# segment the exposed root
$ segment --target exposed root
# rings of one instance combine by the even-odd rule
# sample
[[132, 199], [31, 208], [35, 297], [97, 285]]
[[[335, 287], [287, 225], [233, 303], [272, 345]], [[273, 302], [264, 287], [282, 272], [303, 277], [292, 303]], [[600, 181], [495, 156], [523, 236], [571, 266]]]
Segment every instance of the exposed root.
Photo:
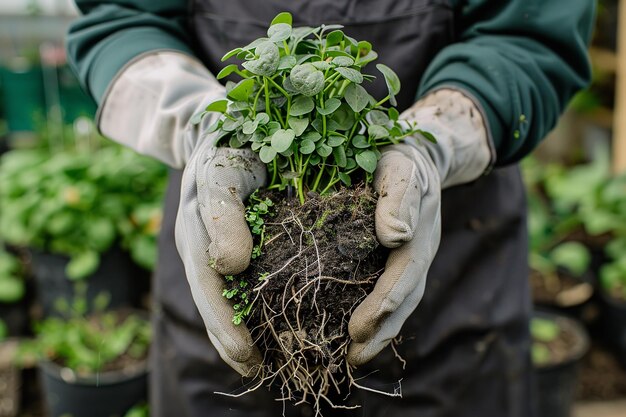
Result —
[[[246, 272], [250, 286], [249, 296], [253, 297], [254, 309], [247, 323], [256, 343], [264, 354], [264, 365], [261, 375], [252, 387], [239, 394], [220, 394], [237, 397], [255, 390], [264, 385], [278, 389], [282, 395], [277, 400], [311, 405], [319, 416], [323, 407], [329, 406], [334, 409], [354, 409], [360, 406], [341, 404], [333, 398], [348, 397], [351, 387], [393, 397], [402, 396], [400, 383], [391, 393], [359, 385], [345, 359], [350, 341], [347, 329], [350, 316], [359, 303], [365, 298], [382, 272], [387, 254], [377, 244], [374, 235], [374, 215], [375, 199], [369, 190], [358, 189], [326, 198], [311, 199], [303, 206], [295, 208], [275, 203], [279, 211], [274, 223], [266, 222], [268, 238], [265, 243], [262, 257]], [[257, 278], [261, 273], [264, 277], [260, 283]], [[396, 356], [405, 363], [396, 351]]]

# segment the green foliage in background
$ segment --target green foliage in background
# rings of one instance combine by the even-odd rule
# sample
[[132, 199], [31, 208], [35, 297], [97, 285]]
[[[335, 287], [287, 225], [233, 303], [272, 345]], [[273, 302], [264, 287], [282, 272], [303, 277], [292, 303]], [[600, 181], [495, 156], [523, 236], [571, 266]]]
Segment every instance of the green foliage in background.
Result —
[[532, 351], [532, 359], [534, 364], [541, 366], [550, 362], [551, 357], [551, 353], [547, 345], [557, 339], [560, 333], [560, 327], [552, 320], [536, 317], [531, 320], [530, 327], [531, 336], [533, 340]]
[[67, 267], [67, 275], [73, 279], [83, 278], [97, 270], [101, 255], [117, 243], [128, 250], [137, 263], [147, 268], [153, 268], [156, 256], [156, 238], [161, 222], [161, 204], [165, 186], [166, 170], [160, 163], [117, 145], [99, 140], [97, 147], [73, 147], [52, 152], [47, 148], [13, 150], [4, 154], [0, 160], [0, 218], [0, 236], [11, 244], [31, 247], [69, 256], [71, 260]]
[[22, 278], [22, 267], [18, 259], [13, 255], [5, 250], [3, 246], [0, 245], [0, 303], [11, 303], [19, 301], [23, 297], [25, 290], [25, 284]]
[[118, 312], [104, 311], [108, 303], [108, 295], [100, 294], [94, 302], [95, 314], [86, 317], [87, 303], [85, 298], [86, 286], [81, 282], [82, 289], [77, 289], [77, 295], [71, 304], [61, 299], [57, 304], [57, 308], [65, 317], [50, 317], [36, 324], [34, 329], [35, 339], [23, 342], [20, 347], [19, 358], [21, 362], [28, 363], [34, 360], [49, 360], [70, 368], [80, 375], [88, 375], [100, 371], [124, 355], [138, 359], [145, 358], [151, 338], [149, 321], [135, 314], [122, 315]]

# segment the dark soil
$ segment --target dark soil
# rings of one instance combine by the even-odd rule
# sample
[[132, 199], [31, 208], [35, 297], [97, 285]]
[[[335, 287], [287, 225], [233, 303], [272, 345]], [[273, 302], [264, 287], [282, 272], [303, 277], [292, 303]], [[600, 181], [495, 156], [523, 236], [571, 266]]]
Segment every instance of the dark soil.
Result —
[[583, 360], [579, 378], [579, 383], [577, 399], [591, 401], [605, 401], [619, 399], [626, 397], [626, 370], [620, 364], [616, 357], [604, 348], [598, 345], [593, 345], [590, 351]]
[[338, 391], [341, 381], [349, 381], [349, 370], [344, 358], [350, 340], [347, 329], [350, 314], [368, 293], [383, 270], [388, 251], [378, 244], [375, 236], [374, 219], [376, 196], [368, 187], [339, 191], [329, 196], [310, 195], [302, 207], [297, 200], [286, 200], [283, 194], [265, 192], [262, 198], [269, 196], [274, 203], [273, 216], [266, 219], [266, 228], [262, 255], [253, 261], [248, 269], [229, 284], [232, 288], [243, 280], [254, 303], [247, 325], [264, 355], [268, 370], [267, 375], [275, 377], [276, 370], [281, 369], [278, 380], [288, 398], [303, 398], [309, 393], [318, 401], [317, 393], [326, 394], [333, 385]]
[[536, 271], [531, 271], [530, 276], [530, 282], [533, 301], [538, 304], [548, 305], [562, 307], [568, 307], [580, 305], [589, 300], [593, 293], [593, 286], [579, 278], [575, 278], [564, 273], [559, 273], [551, 277], [547, 277]]

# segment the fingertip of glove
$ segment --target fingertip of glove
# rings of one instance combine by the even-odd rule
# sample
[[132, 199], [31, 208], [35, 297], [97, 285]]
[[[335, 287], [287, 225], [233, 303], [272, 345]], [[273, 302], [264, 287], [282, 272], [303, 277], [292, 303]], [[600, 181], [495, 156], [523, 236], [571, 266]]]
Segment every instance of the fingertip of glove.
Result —
[[387, 214], [387, 216], [379, 215], [377, 213], [376, 220], [376, 225], [375, 223], [377, 237], [380, 243], [387, 248], [394, 249], [413, 239], [413, 231], [407, 223], [398, 219], [391, 214]]
[[356, 367], [360, 366], [366, 363], [373, 358], [369, 357], [364, 353], [367, 347], [367, 345], [363, 343], [352, 342], [348, 347], [348, 351], [346, 355], [346, 360], [349, 365]]

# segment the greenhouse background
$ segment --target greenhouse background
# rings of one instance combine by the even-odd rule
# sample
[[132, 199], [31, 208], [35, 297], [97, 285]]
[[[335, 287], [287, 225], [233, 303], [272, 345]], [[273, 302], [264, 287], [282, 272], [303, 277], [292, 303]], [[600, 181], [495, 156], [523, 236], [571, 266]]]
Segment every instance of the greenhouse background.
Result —
[[[71, 0], [1, 0], [0, 13], [0, 417], [30, 417], [55, 416], [59, 392], [66, 395], [77, 381], [50, 365], [38, 365], [41, 350], [66, 351], [65, 366], [88, 371], [101, 371], [103, 357], [113, 363], [124, 355], [132, 359], [125, 387], [97, 393], [103, 405], [118, 400], [128, 409], [127, 417], [149, 416], [145, 359], [150, 340], [149, 318], [151, 284], [168, 170], [163, 164], [137, 154], [100, 136], [94, 125], [96, 105], [83, 90], [67, 64], [63, 41], [68, 25], [78, 14]], [[574, 98], [556, 129], [522, 165], [528, 196], [531, 275], [529, 279], [537, 314], [530, 327], [535, 341], [532, 353], [542, 417], [626, 417], [626, 2], [615, 0], [599, 0], [595, 35], [590, 50], [594, 73], [592, 85]], [[89, 347], [91, 339], [108, 340], [95, 354]], [[76, 417], [82, 412], [94, 404], [75, 404]], [[91, 315], [103, 318], [95, 327]]]

